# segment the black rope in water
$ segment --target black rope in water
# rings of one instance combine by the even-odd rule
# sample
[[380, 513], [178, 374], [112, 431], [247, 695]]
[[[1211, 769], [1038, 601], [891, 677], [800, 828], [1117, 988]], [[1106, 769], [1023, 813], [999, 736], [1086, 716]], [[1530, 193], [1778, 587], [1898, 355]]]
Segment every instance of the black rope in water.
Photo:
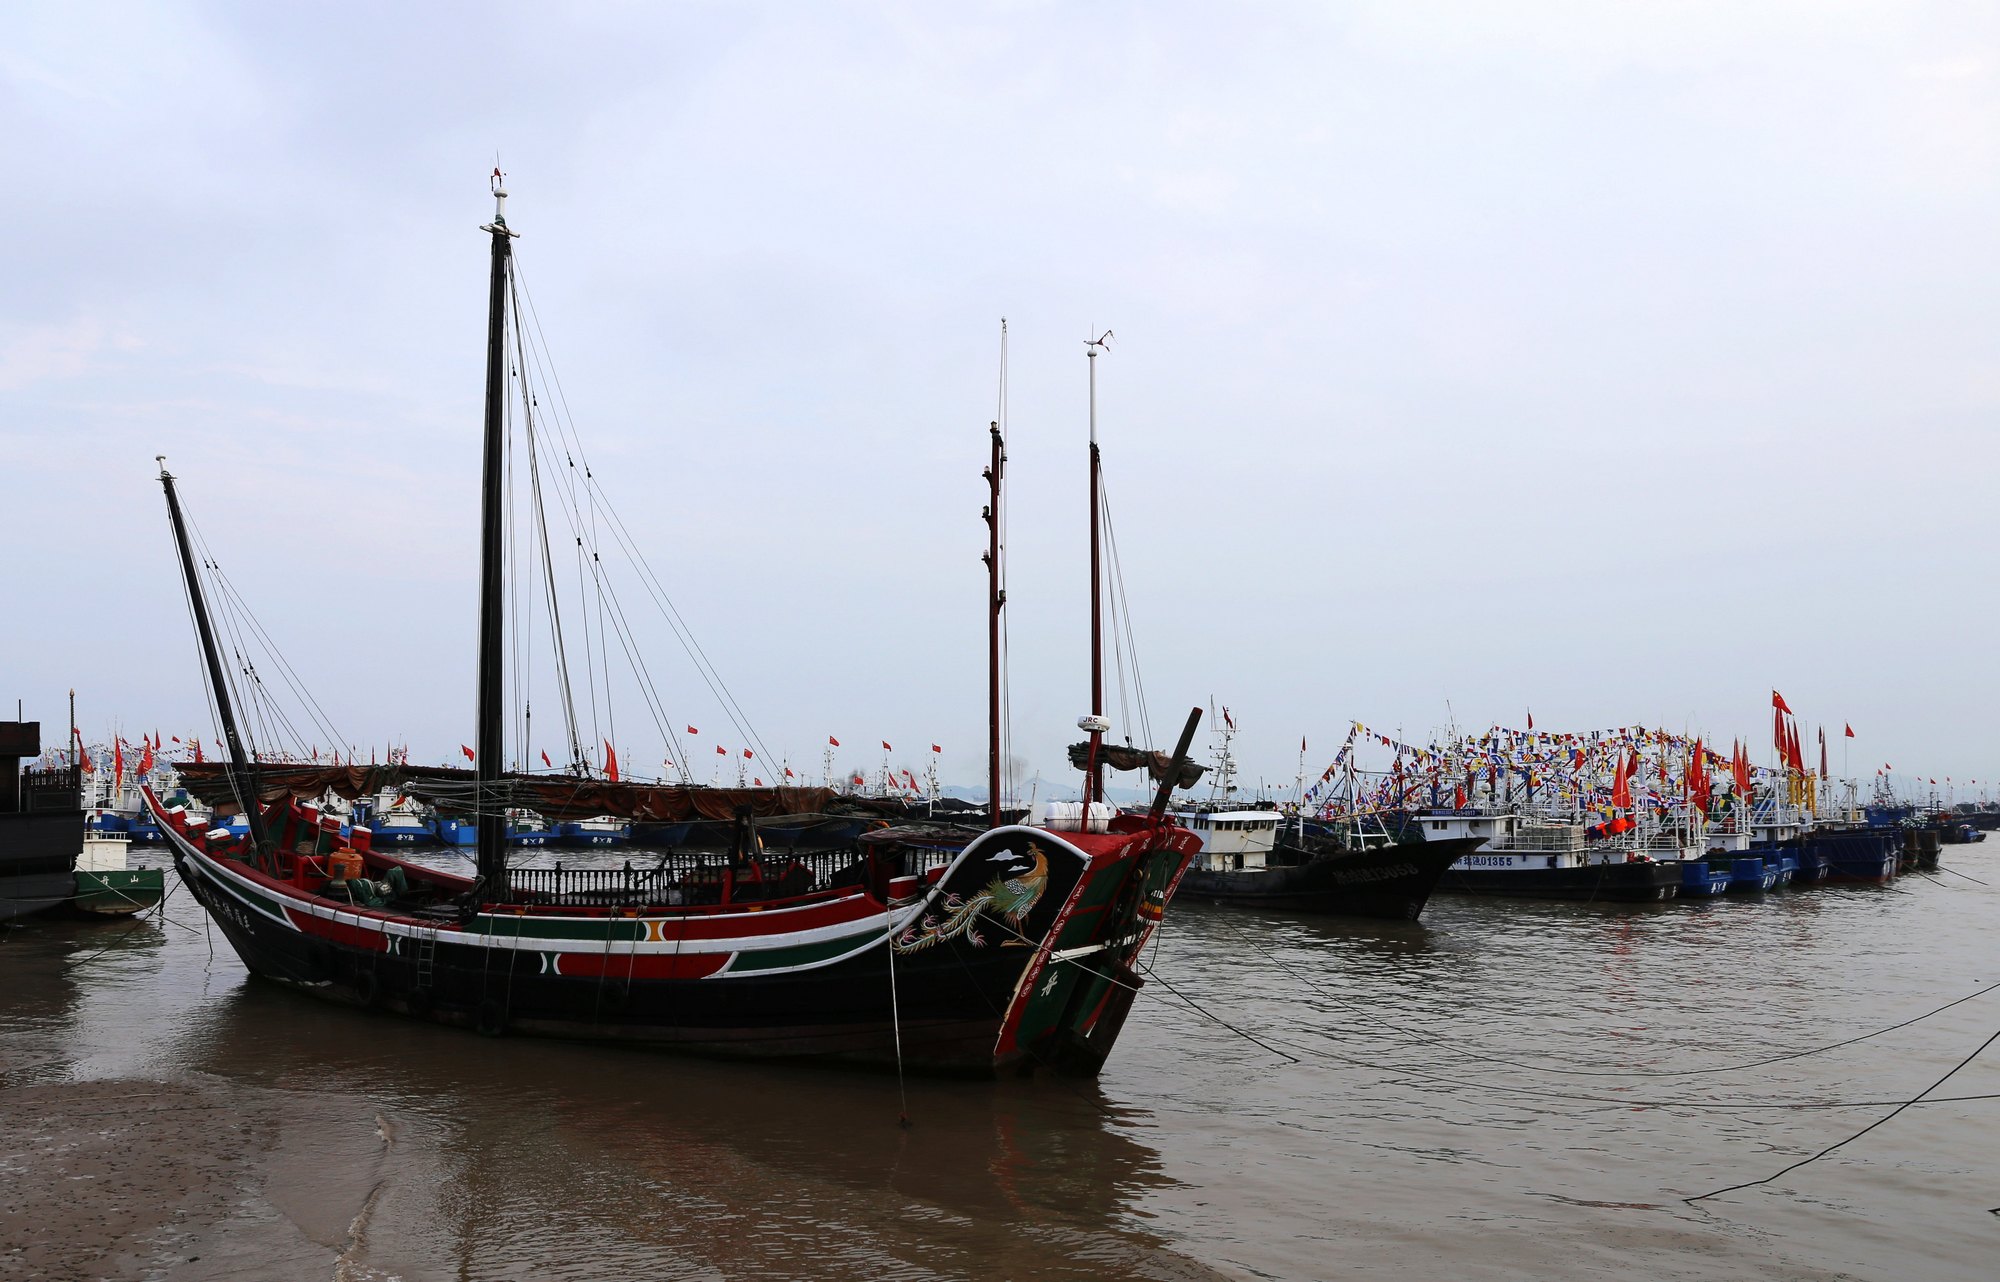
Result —
[[[1141, 968], [1145, 970], [1149, 979], [1156, 982], [1198, 1014], [1246, 1040], [1294, 1064], [1302, 1063], [1300, 1058], [1280, 1049], [1239, 1028], [1209, 1011], [1181, 992], [1172, 984], [1141, 963]], [[1111, 976], [1099, 976], [1116, 982]]]
[[1911, 1018], [1834, 1043], [1778, 1054], [1744, 1063], [1675, 1070], [1635, 1069], [1580, 1069], [1522, 1062], [1469, 1050], [1443, 1038], [1389, 1022], [1359, 1004], [1319, 984], [1312, 976], [1293, 968], [1242, 930], [1238, 937], [1275, 966], [1318, 993], [1395, 1032], [1411, 1036], [1470, 1059], [1516, 1068], [1524, 1071], [1568, 1076], [1666, 1078], [1738, 1072], [1826, 1053], [1878, 1037], [1932, 1017], [1966, 1001], [2000, 990], [2000, 982], [1993, 983]]
[[900, 1009], [897, 991], [896, 970], [896, 928], [892, 917], [884, 940], [887, 952], [890, 987], [893, 1036], [900, 1106], [898, 1126], [906, 1130], [912, 1126], [909, 1117], [904, 1065], [900, 1031]]
[[2000, 1037], [2000, 1030], [1996, 1030], [1976, 1049], [1915, 1097], [1898, 1105], [1895, 1109], [1865, 1127], [1817, 1153], [1793, 1163], [1766, 1177], [1729, 1186], [1681, 1200], [1688, 1204], [1692, 1204], [1730, 1192], [1768, 1184], [1795, 1170], [1826, 1156], [1885, 1124], [1913, 1105], [1924, 1101], [1924, 1097], [1969, 1064]]

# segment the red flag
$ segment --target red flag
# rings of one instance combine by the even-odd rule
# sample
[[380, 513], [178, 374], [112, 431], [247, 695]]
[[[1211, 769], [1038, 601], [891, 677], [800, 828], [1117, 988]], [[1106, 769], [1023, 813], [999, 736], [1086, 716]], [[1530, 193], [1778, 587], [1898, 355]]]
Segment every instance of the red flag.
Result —
[[784, 776], [787, 778], [791, 778], [795, 777], [794, 772], [788, 767], [784, 767]]
[[881, 745], [884, 751], [892, 751], [891, 745], [887, 741], [883, 741]]
[[[183, 743], [179, 737], [175, 736], [176, 737], [171, 737], [171, 741], [177, 744]], [[1850, 734], [1851, 737], [1851, 731]]]
[[619, 782], [620, 779], [615, 749], [607, 739], [605, 743], [606, 753], [606, 763], [605, 767], [607, 778], [612, 782]]
[[941, 754], [942, 750], [940, 746], [935, 743], [931, 745], [931, 751], [935, 754]]
[[861, 774], [854, 774], [851, 779], [851, 783], [856, 786], [861, 786], [866, 782]]
[[1773, 718], [1774, 746], [1782, 758], [1786, 749], [1786, 742], [1784, 712], [1774, 709]]
[[469, 762], [476, 762], [475, 752], [470, 748], [462, 744], [461, 747], [461, 752]]
[[1845, 738], [1856, 738], [1855, 733], [1852, 729], [1851, 724], [1844, 723]]
[[95, 774], [95, 769], [94, 762], [87, 751], [81, 755], [80, 763], [84, 773]]
[[1822, 781], [1829, 778], [1826, 735], [1823, 726], [1819, 732], [1820, 761], [1819, 776]]
[[542, 760], [545, 766], [552, 768], [552, 762], [547, 754], [546, 750], [542, 750], [540, 754]]
[[717, 755], [722, 755], [727, 756], [727, 750], [723, 746], [718, 744], [716, 747], [716, 751]]
[[114, 788], [122, 789], [123, 762], [122, 755], [122, 740], [114, 740]]
[[762, 785], [761, 777], [753, 777], [753, 785], [761, 787]]
[[829, 746], [840, 747], [840, 742], [837, 738], [830, 735], [828, 739]]
[[1534, 722], [1531, 709], [1527, 710], [1527, 729], [1531, 731], [1534, 729]]
[[1772, 705], [1775, 710], [1784, 714], [1791, 714], [1792, 711], [1780, 693], [1774, 689], [1772, 693]]
[[202, 763], [204, 759], [201, 741], [197, 738], [194, 742], [194, 758], [196, 763]]
[[142, 778], [151, 772], [154, 763], [153, 748], [150, 741], [144, 741], [145, 745], [138, 768], [138, 773]]
[[1629, 809], [1631, 805], [1630, 780], [1633, 767], [1630, 763], [1637, 759], [1621, 753], [1614, 776], [1614, 782], [1611, 805], [1616, 809]]
[[1467, 803], [1467, 795], [1462, 785], [1455, 788], [1454, 797], [1454, 809], [1464, 809]]
[[1738, 744], [1732, 767], [1732, 771], [1739, 799], [1747, 799], [1750, 795], [1752, 788], [1748, 755], [1742, 745]]
[[747, 760], [753, 759], [753, 751], [747, 748], [743, 750], [743, 757]]

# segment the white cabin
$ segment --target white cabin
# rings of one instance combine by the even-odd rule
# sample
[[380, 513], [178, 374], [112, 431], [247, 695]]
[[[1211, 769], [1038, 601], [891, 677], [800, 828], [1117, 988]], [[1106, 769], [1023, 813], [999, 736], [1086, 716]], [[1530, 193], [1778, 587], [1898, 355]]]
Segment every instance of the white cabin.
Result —
[[1274, 810], [1219, 810], [1175, 813], [1174, 823], [1195, 833], [1202, 843], [1198, 867], [1210, 872], [1259, 871], [1267, 867], [1267, 858], [1275, 846], [1278, 829], [1287, 817]]

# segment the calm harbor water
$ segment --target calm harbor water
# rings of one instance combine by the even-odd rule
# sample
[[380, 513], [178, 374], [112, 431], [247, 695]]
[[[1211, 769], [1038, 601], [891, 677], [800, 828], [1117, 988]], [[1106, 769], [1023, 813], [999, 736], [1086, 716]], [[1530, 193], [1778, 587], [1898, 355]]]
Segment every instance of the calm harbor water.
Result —
[[[254, 1113], [258, 1139], [213, 1173], [225, 1195], [150, 1235], [113, 1276], [195, 1278], [287, 1275], [353, 1278], [1319, 1278], [1344, 1276], [1991, 1279], [2000, 1239], [2000, 1099], [1920, 1104], [1839, 1151], [1773, 1182], [1688, 1206], [1681, 1197], [1766, 1176], [1860, 1129], [1935, 1081], [2000, 1027], [2000, 990], [1838, 1051], [1740, 1066], [1845, 1040], [2000, 983], [2000, 844], [1945, 849], [1948, 873], [1883, 889], [1834, 887], [1638, 908], [1439, 898], [1417, 926], [1274, 916], [1178, 905], [1148, 963], [1156, 973], [1101, 1081], [907, 1082], [907, 1113], [894, 1076], [700, 1062], [633, 1050], [479, 1037], [331, 1007], [250, 980], [183, 889], [157, 924], [32, 921], [0, 938], [0, 1094], [45, 1110], [97, 1083], [134, 1082], [96, 1128], [134, 1154], [163, 1109], [217, 1128]], [[2000, 1092], [2000, 1044], [1935, 1092], [1950, 1097]], [[0, 1171], [50, 1178], [19, 1151], [28, 1141], [0, 1137]], [[0, 1253], [0, 1276], [68, 1276]]]

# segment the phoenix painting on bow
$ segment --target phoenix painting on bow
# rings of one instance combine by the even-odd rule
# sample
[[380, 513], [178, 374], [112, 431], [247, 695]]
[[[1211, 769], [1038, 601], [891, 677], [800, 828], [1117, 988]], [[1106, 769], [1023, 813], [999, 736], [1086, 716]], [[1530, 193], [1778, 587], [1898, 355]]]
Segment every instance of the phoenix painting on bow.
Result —
[[1043, 897], [1049, 882], [1049, 862], [1038, 843], [1029, 841], [1025, 852], [1009, 849], [1000, 850], [983, 861], [994, 873], [985, 886], [969, 897], [949, 890], [939, 904], [943, 917], [928, 914], [900, 934], [893, 942], [897, 952], [912, 953], [962, 936], [973, 946], [984, 947], [988, 941], [976, 930], [981, 916], [990, 912], [1002, 923], [1008, 938], [1001, 942], [1023, 942], [1026, 919]]

